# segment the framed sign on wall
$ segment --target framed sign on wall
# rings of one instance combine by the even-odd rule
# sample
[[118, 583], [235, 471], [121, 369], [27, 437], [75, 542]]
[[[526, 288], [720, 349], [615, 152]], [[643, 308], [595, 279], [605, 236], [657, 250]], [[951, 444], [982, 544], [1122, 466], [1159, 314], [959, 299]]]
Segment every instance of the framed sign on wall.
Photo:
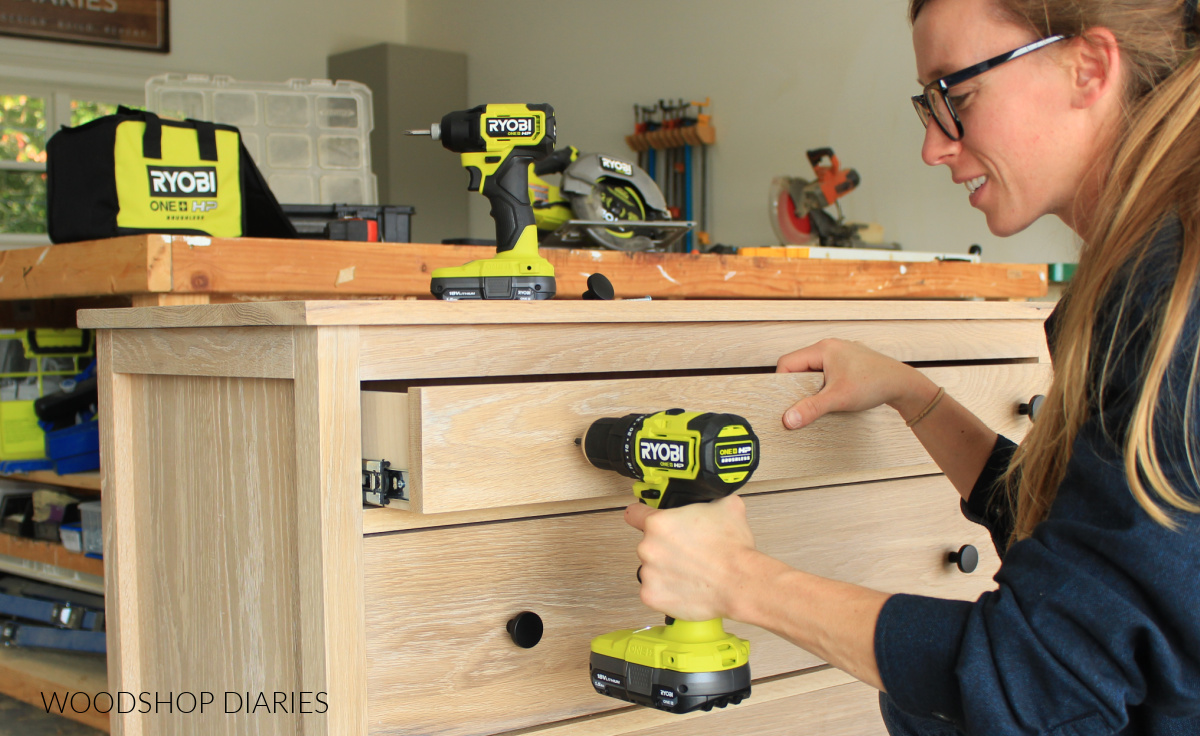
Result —
[[5, 35], [64, 42], [71, 42], [164, 53], [169, 52], [168, 13], [168, 0], [0, 0], [0, 34]]

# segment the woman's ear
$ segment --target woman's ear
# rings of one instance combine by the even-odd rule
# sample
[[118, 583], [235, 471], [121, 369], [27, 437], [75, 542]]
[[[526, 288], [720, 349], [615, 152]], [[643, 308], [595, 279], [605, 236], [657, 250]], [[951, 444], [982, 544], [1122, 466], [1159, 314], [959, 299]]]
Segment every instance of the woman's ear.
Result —
[[1072, 106], [1079, 108], [1090, 108], [1103, 100], [1120, 97], [1123, 87], [1121, 83], [1121, 52], [1114, 34], [1108, 28], [1094, 27], [1069, 42], [1066, 60], [1072, 86]]

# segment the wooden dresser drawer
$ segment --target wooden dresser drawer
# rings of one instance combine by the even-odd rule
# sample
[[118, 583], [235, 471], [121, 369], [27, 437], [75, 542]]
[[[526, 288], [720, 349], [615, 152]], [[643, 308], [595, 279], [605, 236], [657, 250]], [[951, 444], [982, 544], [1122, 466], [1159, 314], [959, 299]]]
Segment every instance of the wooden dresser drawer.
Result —
[[[368, 716], [372, 732], [395, 734], [492, 734], [621, 707], [621, 702], [595, 695], [587, 671], [590, 638], [612, 630], [654, 624], [660, 617], [640, 604], [635, 576], [638, 533], [623, 523], [620, 510], [613, 510], [370, 535], [364, 538]], [[957, 494], [942, 475], [749, 496], [746, 501], [759, 549], [804, 570], [891, 592], [910, 592], [970, 599], [993, 586], [990, 577], [998, 564], [985, 530], [961, 518]], [[821, 665], [814, 656], [762, 630], [730, 622], [728, 629], [752, 641], [752, 668], [757, 679]], [[525, 610], [538, 614], [545, 625], [543, 640], [530, 650], [517, 647], [506, 632], [506, 621]], [[982, 560], [978, 571], [968, 576], [947, 563], [946, 554], [964, 544], [976, 545]]]
[[[818, 391], [824, 379], [820, 373], [780, 375], [754, 374], [444, 386], [413, 388], [402, 405], [395, 394], [363, 391], [364, 453], [369, 459], [397, 460], [368, 455], [382, 444], [408, 456], [410, 502], [404, 507], [423, 513], [444, 513], [628, 495], [630, 479], [587, 466], [574, 442], [595, 418], [679, 407], [695, 410], [736, 413], [747, 418], [762, 441], [762, 461], [745, 493], [910, 476], [939, 472], [897, 413], [886, 407], [860, 413], [828, 415], [800, 433], [783, 429], [781, 415], [798, 398]], [[1049, 387], [1050, 367], [1044, 364], [996, 364], [931, 368], [924, 371], [996, 430], [1016, 440], [1023, 436], [1030, 422], [1017, 413], [1017, 405]], [[408, 411], [411, 436], [401, 438], [394, 412]], [[370, 421], [369, 417], [387, 415], [383, 404], [393, 405], [390, 423]]]
[[679, 715], [643, 708], [628, 708], [597, 717], [570, 720], [545, 726], [508, 732], [502, 736], [731, 736], [886, 736], [878, 703], [878, 691], [835, 669], [824, 667], [756, 683], [753, 698], [738, 705], [707, 713], [701, 712]]

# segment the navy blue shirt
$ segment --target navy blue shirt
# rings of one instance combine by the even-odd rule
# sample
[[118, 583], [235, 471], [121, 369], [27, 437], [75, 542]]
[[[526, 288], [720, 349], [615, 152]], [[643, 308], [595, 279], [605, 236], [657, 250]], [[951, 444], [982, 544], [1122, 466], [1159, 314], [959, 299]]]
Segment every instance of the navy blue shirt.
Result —
[[[1117, 297], [1109, 297], [1098, 313], [1096, 357], [1091, 372], [1088, 417], [1074, 442], [1068, 468], [1049, 513], [1029, 538], [1007, 546], [1014, 519], [1006, 492], [997, 481], [1016, 446], [1001, 436], [964, 509], [968, 517], [987, 526], [1002, 558], [995, 589], [972, 603], [901, 594], [888, 598], [875, 631], [875, 650], [884, 688], [902, 711], [952, 721], [969, 734], [1148, 735], [1200, 734], [1200, 516], [1173, 511], [1180, 528], [1173, 531], [1155, 522], [1135, 500], [1125, 476], [1123, 438], [1149, 355], [1153, 331], [1144, 317], [1166, 298], [1179, 264], [1181, 230], [1177, 219], [1170, 219], [1155, 237], [1145, 262], [1127, 266], [1112, 293], [1116, 295], [1131, 281], [1133, 298], [1120, 311]], [[1185, 416], [1200, 437], [1200, 397], [1189, 395], [1188, 383], [1200, 331], [1200, 304], [1194, 301], [1160, 396], [1157, 445], [1161, 461], [1175, 488], [1194, 501], [1200, 497], [1184, 448]], [[1109, 358], [1111, 373], [1102, 395], [1096, 390], [1108, 336], [1116, 333], [1119, 348]], [[1054, 351], [1054, 317], [1046, 323], [1052, 356]]]

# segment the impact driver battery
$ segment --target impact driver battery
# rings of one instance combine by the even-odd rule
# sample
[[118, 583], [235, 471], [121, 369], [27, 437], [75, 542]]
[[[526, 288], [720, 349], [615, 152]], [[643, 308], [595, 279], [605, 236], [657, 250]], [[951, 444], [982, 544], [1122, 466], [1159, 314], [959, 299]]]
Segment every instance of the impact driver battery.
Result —
[[641, 705], [679, 714], [739, 703], [751, 695], [751, 677], [749, 664], [725, 671], [694, 673], [686, 673], [665, 669], [657, 669], [592, 652], [591, 657], [591, 677], [593, 686], [599, 694]]
[[495, 276], [467, 277], [434, 277], [431, 281], [431, 291], [436, 298], [447, 300], [508, 299], [513, 300], [541, 300], [553, 298], [556, 290], [556, 281], [554, 277], [534, 276], [499, 277]]

